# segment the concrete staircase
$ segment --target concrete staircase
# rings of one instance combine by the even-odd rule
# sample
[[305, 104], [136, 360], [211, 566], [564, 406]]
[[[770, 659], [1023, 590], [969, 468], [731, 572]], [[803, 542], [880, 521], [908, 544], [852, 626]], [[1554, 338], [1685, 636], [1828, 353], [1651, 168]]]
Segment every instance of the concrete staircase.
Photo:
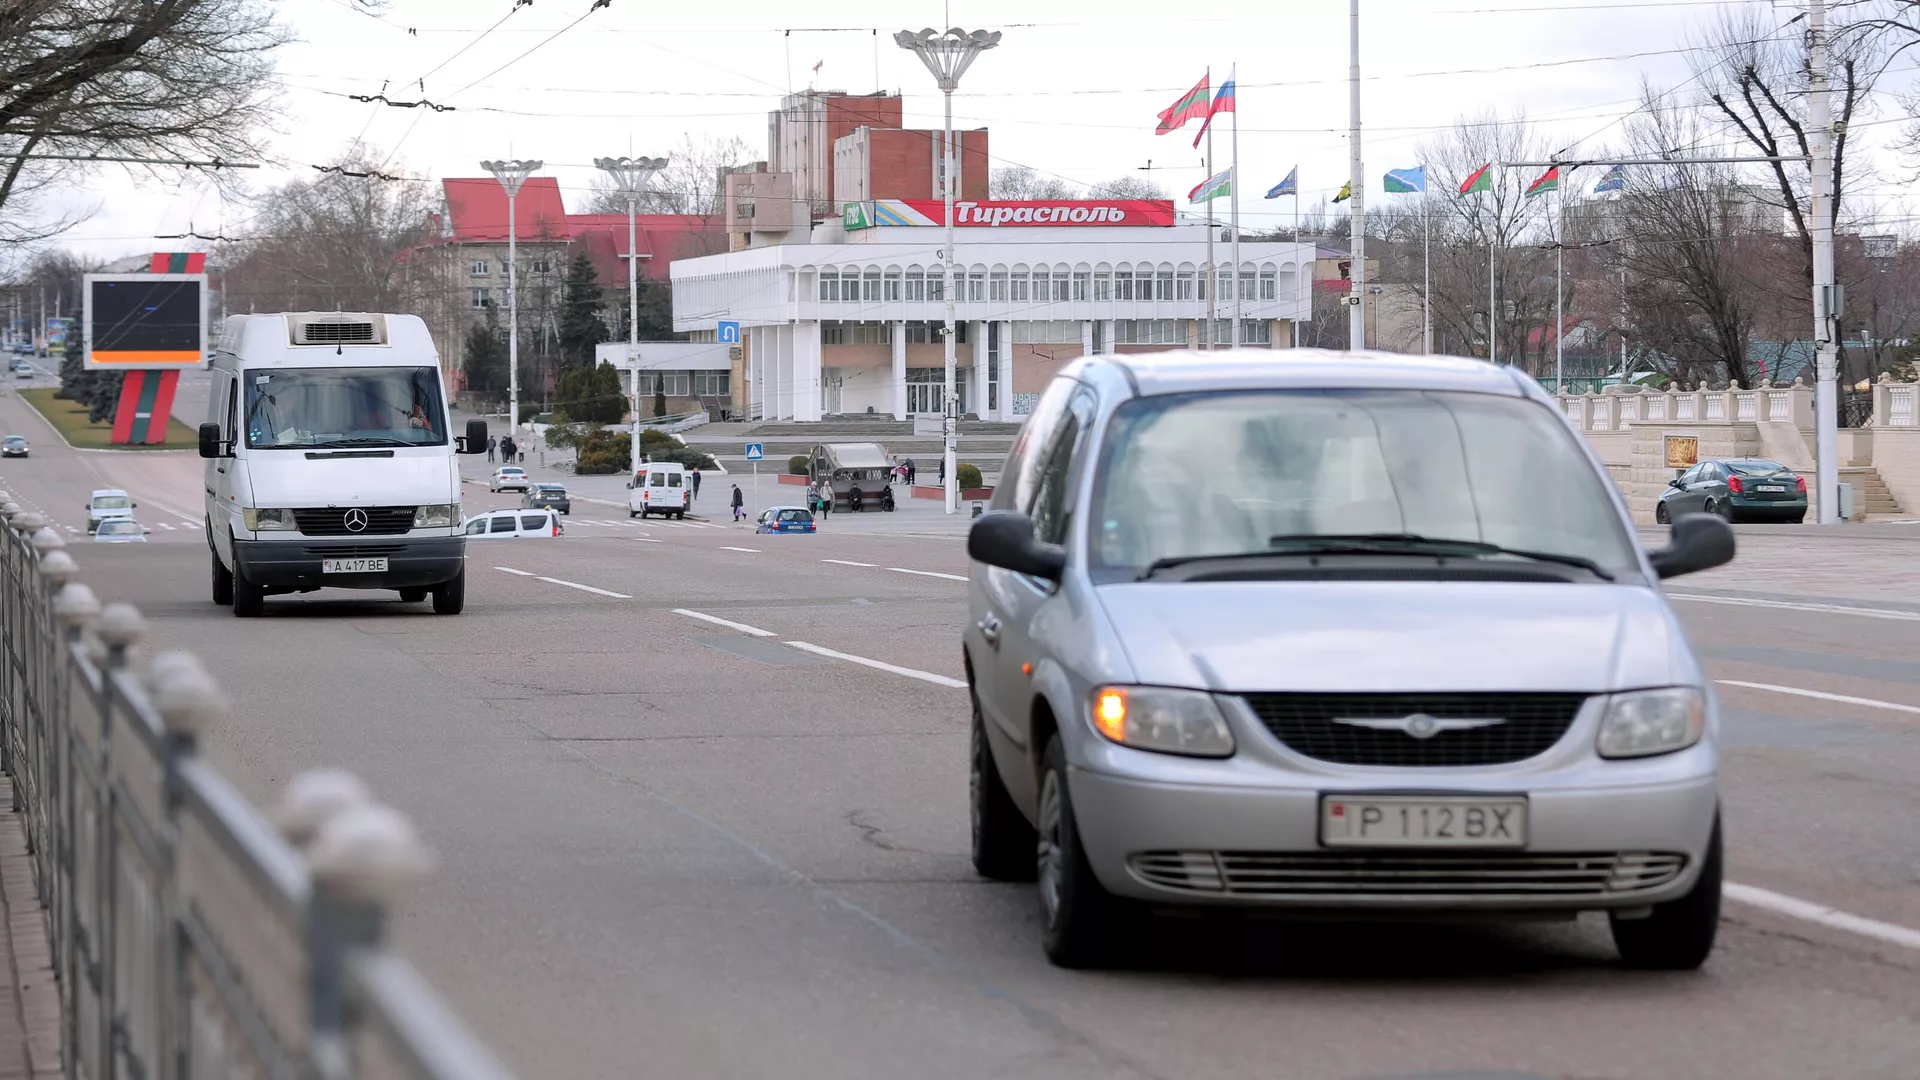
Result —
[[1839, 469], [1839, 482], [1853, 485], [1855, 520], [1900, 516], [1903, 512], [1897, 500], [1877, 471], [1872, 466], [1847, 466]]

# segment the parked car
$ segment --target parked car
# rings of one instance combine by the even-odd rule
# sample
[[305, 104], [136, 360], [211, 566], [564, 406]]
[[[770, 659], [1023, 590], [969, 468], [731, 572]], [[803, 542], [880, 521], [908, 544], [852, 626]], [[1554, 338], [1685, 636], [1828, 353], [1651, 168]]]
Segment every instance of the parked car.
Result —
[[1712, 459], [1703, 461], [1671, 481], [1655, 506], [1656, 522], [1669, 523], [1685, 513], [1704, 512], [1730, 520], [1803, 522], [1808, 509], [1807, 480], [1780, 462], [1764, 459]]
[[142, 526], [136, 520], [128, 519], [110, 519], [102, 521], [94, 531], [94, 542], [99, 543], [144, 543], [151, 530]]
[[524, 494], [521, 506], [528, 508], [546, 508], [553, 509], [564, 515], [570, 515], [570, 496], [563, 484], [542, 482], [533, 484]]
[[131, 520], [137, 505], [123, 489], [99, 489], [92, 492], [88, 504], [88, 518], [87, 533], [94, 534], [103, 521], [118, 519]]
[[1714, 693], [1658, 583], [1732, 558], [1732, 529], [1706, 514], [1679, 518], [1666, 548], [1642, 551], [1622, 499], [1541, 386], [1516, 370], [1469, 360], [1296, 350], [1084, 356], [1063, 369], [1037, 401], [1012, 449], [990, 512], [974, 523], [963, 655], [972, 703], [972, 858], [985, 877], [1038, 880], [1044, 951], [1057, 965], [1102, 965], [1137, 935], [1128, 922], [1150, 907], [1229, 908], [1379, 918], [1609, 913], [1615, 945], [1631, 966], [1677, 969], [1699, 966], [1715, 943], [1722, 875]]
[[767, 509], [760, 514], [757, 520], [756, 533], [763, 534], [786, 533], [816, 533], [816, 525], [813, 513], [807, 508], [796, 506], [775, 506]]
[[523, 493], [530, 491], [531, 482], [525, 469], [515, 466], [504, 466], [495, 470], [490, 479], [489, 490], [496, 493], [515, 489]]
[[468, 539], [557, 538], [564, 533], [557, 514], [550, 509], [507, 509], [493, 511], [467, 519], [464, 524], [464, 531]]
[[6, 436], [0, 440], [0, 457], [15, 457], [26, 458], [30, 456], [30, 447], [25, 437], [16, 434]]

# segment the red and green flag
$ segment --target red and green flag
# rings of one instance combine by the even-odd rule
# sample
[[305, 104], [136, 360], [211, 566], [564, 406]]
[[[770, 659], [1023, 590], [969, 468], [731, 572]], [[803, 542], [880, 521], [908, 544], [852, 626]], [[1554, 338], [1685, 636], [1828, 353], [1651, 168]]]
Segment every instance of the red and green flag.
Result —
[[1491, 184], [1490, 176], [1491, 162], [1471, 174], [1459, 187], [1459, 195], [1466, 195], [1490, 190]]
[[1560, 182], [1560, 170], [1557, 165], [1550, 168], [1530, 185], [1524, 193], [1526, 197], [1531, 197], [1558, 189]]
[[1171, 106], [1159, 113], [1159, 123], [1155, 134], [1165, 134], [1178, 129], [1191, 120], [1207, 120], [1211, 112], [1210, 74], [1204, 76], [1195, 86]]

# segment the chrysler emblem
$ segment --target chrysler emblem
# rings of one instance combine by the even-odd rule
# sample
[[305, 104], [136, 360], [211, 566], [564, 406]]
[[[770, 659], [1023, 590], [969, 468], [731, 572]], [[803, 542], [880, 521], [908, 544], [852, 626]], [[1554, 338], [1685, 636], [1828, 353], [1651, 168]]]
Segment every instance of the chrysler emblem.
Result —
[[1504, 718], [1441, 718], [1422, 713], [1389, 718], [1334, 718], [1333, 723], [1377, 730], [1399, 731], [1416, 739], [1429, 739], [1443, 732], [1475, 729], [1503, 724]]
[[348, 510], [343, 517], [344, 528], [348, 531], [357, 533], [365, 530], [369, 522], [367, 513], [362, 509], [356, 507]]

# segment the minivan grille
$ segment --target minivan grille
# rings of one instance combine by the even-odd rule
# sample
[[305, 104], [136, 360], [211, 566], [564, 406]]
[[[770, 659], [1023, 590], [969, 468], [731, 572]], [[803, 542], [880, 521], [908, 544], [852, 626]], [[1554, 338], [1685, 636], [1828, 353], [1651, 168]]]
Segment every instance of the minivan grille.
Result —
[[[1585, 694], [1523, 693], [1424, 693], [1420, 694], [1268, 693], [1245, 695], [1244, 700], [1273, 735], [1294, 752], [1325, 761], [1350, 765], [1431, 767], [1492, 765], [1521, 761], [1545, 752], [1565, 734], [1586, 698]], [[1422, 714], [1437, 719], [1499, 720], [1495, 724], [1458, 730], [1441, 730], [1422, 739], [1402, 730], [1373, 728], [1337, 721], [1359, 719], [1400, 719]]]
[[301, 325], [302, 344], [369, 343], [376, 342], [375, 326], [370, 322], [309, 322]]
[[1183, 851], [1134, 852], [1128, 859], [1129, 872], [1144, 883], [1194, 893], [1289, 899], [1336, 899], [1344, 897], [1431, 899], [1466, 897], [1520, 900], [1555, 897], [1613, 897], [1656, 888], [1674, 880], [1686, 866], [1685, 854], [1648, 852], [1548, 853], [1372, 853], [1358, 854]]
[[[416, 508], [412, 506], [393, 507], [354, 507], [294, 509], [294, 515], [299, 531], [306, 536], [357, 536], [406, 534], [412, 527]], [[350, 529], [346, 520], [349, 513], [355, 510], [363, 511], [367, 519], [366, 527], [358, 530]]]

